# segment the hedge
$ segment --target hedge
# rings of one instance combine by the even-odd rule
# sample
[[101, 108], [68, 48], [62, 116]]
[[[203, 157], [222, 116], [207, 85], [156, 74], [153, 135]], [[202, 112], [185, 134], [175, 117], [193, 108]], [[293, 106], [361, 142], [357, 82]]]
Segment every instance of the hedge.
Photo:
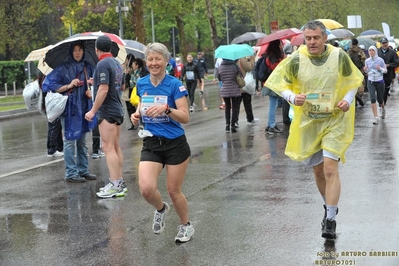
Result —
[[[25, 62], [23, 61], [0, 61], [0, 91], [5, 91], [4, 84], [7, 84], [8, 91], [13, 89], [13, 82], [16, 82], [16, 88], [19, 89], [23, 89], [25, 86], [25, 82], [28, 78], [26, 73], [25, 72]], [[33, 74], [31, 70], [31, 78], [35, 79], [36, 77], [35, 68], [33, 71]]]

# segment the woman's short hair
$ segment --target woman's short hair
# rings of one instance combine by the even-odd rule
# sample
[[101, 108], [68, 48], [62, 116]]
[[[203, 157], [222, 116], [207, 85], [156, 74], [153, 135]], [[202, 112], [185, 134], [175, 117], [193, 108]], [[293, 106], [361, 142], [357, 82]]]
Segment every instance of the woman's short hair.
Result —
[[165, 61], [169, 61], [170, 54], [166, 46], [161, 43], [149, 43], [146, 48], [145, 52], [145, 56], [147, 60], [148, 54], [150, 52], [156, 52], [162, 54], [163, 58], [164, 56]]

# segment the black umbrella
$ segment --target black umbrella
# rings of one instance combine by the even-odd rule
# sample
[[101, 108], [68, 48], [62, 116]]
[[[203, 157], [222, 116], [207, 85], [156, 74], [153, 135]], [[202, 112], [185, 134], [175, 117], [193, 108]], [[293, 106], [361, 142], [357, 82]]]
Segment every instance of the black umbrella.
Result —
[[123, 63], [126, 57], [126, 51], [124, 47], [125, 43], [120, 37], [114, 34], [101, 32], [88, 32], [84, 33], [76, 34], [54, 45], [45, 55], [39, 62], [38, 67], [41, 72], [47, 75], [57, 66], [66, 62], [70, 59], [70, 52], [71, 46], [77, 42], [81, 42], [84, 46], [85, 52], [84, 59], [95, 67], [98, 61], [97, 56], [95, 52], [95, 42], [98, 37], [102, 35], [107, 35], [112, 41], [111, 53], [119, 62]]
[[247, 32], [237, 37], [232, 40], [231, 44], [237, 44], [246, 42], [259, 39], [265, 37], [266, 35], [265, 33], [259, 32]]

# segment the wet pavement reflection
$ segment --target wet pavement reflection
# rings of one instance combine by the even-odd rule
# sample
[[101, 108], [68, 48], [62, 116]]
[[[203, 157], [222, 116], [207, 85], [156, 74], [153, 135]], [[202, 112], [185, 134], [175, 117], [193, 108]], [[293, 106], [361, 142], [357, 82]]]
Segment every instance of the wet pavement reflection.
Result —
[[[399, 140], [398, 114], [399, 104], [399, 91], [391, 93], [387, 107], [387, 118], [378, 125], [372, 125], [370, 102], [364, 107], [357, 107], [355, 138], [347, 153], [347, 163], [340, 165], [342, 190], [337, 219], [338, 240], [326, 242], [321, 236], [320, 223], [324, 213], [322, 200], [316, 189], [311, 169], [284, 156], [288, 128], [283, 126], [285, 133], [269, 136], [265, 135], [268, 111], [268, 98], [253, 96], [254, 115], [261, 119], [255, 126], [246, 126], [244, 107], [241, 108], [238, 133], [225, 133], [224, 110], [219, 110], [218, 86], [208, 85], [203, 96], [195, 95], [196, 107], [189, 124], [184, 126], [192, 154], [183, 190], [188, 199], [190, 219], [195, 226], [195, 235], [190, 242], [178, 245], [173, 242], [179, 222], [173, 206], [167, 217], [165, 231], [160, 235], [153, 234], [151, 227], [154, 210], [142, 198], [138, 189], [137, 170], [142, 142], [135, 131], [127, 130], [129, 123], [124, 123], [121, 136], [121, 145], [124, 156], [124, 178], [129, 190], [125, 197], [105, 200], [96, 198], [95, 193], [108, 181], [108, 172], [104, 158], [94, 160], [89, 158], [90, 171], [98, 176], [98, 180], [77, 184], [63, 182], [64, 166], [62, 158], [46, 158], [47, 123], [42, 115], [21, 117], [0, 122], [0, 265], [302, 265], [328, 265], [334, 261], [335, 265], [399, 266], [399, 237], [395, 235], [399, 230], [399, 216], [395, 211], [399, 206], [396, 199], [399, 194], [398, 168]], [[170, 203], [165, 186], [165, 172], [159, 179], [159, 189], [165, 200]], [[87, 143], [91, 155], [91, 134], [87, 134]], [[281, 107], [275, 116], [281, 124]]]

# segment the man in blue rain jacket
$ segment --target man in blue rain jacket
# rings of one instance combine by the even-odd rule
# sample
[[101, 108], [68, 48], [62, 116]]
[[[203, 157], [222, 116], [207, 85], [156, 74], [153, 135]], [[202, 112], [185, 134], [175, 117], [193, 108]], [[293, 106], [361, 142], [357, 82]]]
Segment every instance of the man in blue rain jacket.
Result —
[[[64, 135], [63, 139], [64, 143], [64, 160], [66, 169], [65, 176], [65, 181], [70, 182], [84, 182], [87, 180], [95, 180], [96, 176], [89, 173], [88, 166], [86, 139], [86, 133], [95, 126], [89, 124], [89, 123], [84, 117], [85, 113], [92, 108], [92, 100], [86, 96], [86, 90], [88, 89], [87, 82], [93, 74], [94, 68], [91, 64], [84, 60], [85, 47], [82, 42], [78, 41], [70, 44], [70, 60], [56, 67], [45, 79], [42, 86], [44, 92], [56, 92], [68, 95], [68, 99], [65, 111], [62, 115], [61, 120]], [[75, 159], [75, 148], [77, 153]]]

